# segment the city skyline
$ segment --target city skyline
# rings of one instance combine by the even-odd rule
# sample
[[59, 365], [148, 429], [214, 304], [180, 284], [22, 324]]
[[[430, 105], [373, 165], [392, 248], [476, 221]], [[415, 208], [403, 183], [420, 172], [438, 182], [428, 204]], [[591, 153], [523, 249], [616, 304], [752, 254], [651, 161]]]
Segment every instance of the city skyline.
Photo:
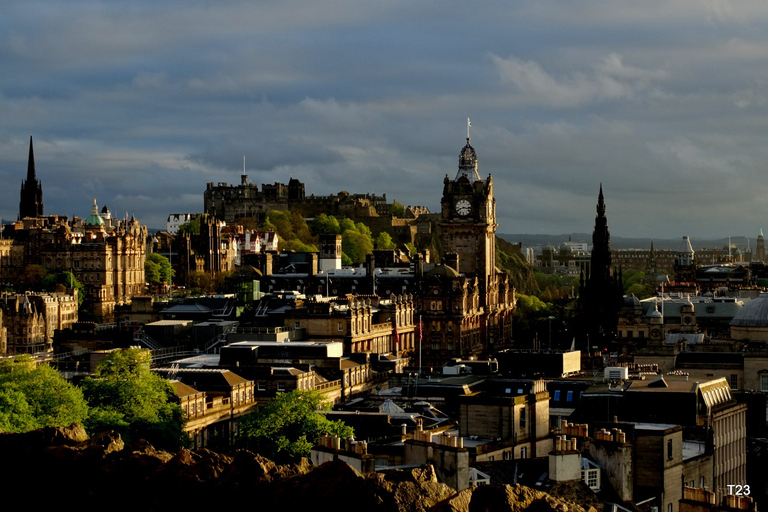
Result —
[[768, 183], [763, 172], [768, 153], [761, 139], [768, 106], [768, 10], [762, 2], [679, 1], [625, 3], [597, 0], [574, 4], [554, 2], [488, 2], [480, 9], [463, 2], [385, 3], [333, 2], [186, 2], [106, 1], [57, 3], [45, 0], [7, 6], [0, 28], [0, 49], [5, 71], [0, 78], [0, 158], [0, 215], [7, 223], [18, 215], [19, 187], [26, 174], [29, 135], [34, 137], [37, 176], [43, 187], [45, 212], [86, 218], [94, 198], [118, 217], [127, 213], [152, 228], [163, 228], [168, 213], [201, 212], [206, 182], [238, 184], [244, 168], [253, 184], [288, 182], [291, 176], [305, 183], [307, 194], [372, 193], [439, 212], [443, 176], [455, 176], [469, 118], [481, 176], [493, 175], [500, 232], [554, 234], [591, 231], [599, 185], [603, 184], [609, 229], [613, 236], [664, 238], [755, 237], [764, 227]]

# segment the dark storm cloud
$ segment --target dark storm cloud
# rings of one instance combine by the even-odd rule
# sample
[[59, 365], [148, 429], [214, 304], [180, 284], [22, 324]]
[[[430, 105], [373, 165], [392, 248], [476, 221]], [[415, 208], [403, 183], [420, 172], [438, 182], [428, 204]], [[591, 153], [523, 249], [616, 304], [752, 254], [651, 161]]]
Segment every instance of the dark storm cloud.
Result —
[[87, 217], [94, 197], [119, 217], [129, 213], [153, 227], [162, 227], [168, 214], [202, 210], [202, 194], [208, 182], [239, 183], [245, 155], [248, 180], [260, 184], [299, 178], [313, 194], [376, 192], [403, 203], [438, 208], [444, 175], [454, 176], [468, 116], [472, 119], [472, 143], [478, 153], [481, 175], [493, 175], [502, 232], [565, 233], [591, 231], [598, 188], [603, 183], [611, 231], [616, 235], [667, 237], [754, 234], [764, 227], [766, 145], [763, 141], [768, 107], [768, 35], [764, 5], [758, 1], [679, 0], [632, 2], [589, 0], [572, 4], [545, 0], [472, 4], [450, 1], [403, 2], [303, 1], [71, 1], [33, 0], [6, 6], [0, 24], [0, 180], [0, 216], [16, 218], [19, 185], [24, 176], [29, 135], [34, 135], [37, 166], [47, 212]]

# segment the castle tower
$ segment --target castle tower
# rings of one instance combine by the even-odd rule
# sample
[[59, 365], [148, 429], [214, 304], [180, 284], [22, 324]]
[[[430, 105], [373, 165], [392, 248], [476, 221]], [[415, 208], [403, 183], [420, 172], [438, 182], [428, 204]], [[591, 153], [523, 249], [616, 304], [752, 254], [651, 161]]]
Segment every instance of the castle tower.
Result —
[[43, 208], [42, 187], [36, 176], [32, 137], [30, 135], [30, 141], [28, 163], [27, 177], [22, 183], [20, 196], [19, 215], [19, 219], [28, 218], [37, 218], [43, 216]]
[[762, 230], [761, 228], [759, 235], [757, 239], [756, 250], [756, 256], [752, 259], [762, 262], [766, 262], [765, 255], [765, 242]]

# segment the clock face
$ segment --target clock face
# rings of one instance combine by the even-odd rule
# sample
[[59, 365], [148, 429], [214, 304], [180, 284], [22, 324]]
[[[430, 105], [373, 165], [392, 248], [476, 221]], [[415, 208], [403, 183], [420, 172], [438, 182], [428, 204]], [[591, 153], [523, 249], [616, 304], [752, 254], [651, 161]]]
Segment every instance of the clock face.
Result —
[[471, 211], [471, 205], [469, 201], [462, 199], [457, 202], [455, 206], [456, 211], [459, 215], [464, 216], [469, 215]]
[[653, 329], [651, 332], [652, 337], [656, 338], [660, 336], [660, 330], [658, 329]]

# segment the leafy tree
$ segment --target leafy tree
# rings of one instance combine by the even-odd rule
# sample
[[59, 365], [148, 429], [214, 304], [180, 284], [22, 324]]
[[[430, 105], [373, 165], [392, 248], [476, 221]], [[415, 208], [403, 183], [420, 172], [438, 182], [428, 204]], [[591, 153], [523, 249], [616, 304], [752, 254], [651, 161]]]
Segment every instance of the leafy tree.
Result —
[[340, 234], [341, 230], [338, 219], [336, 217], [327, 215], [323, 213], [313, 218], [311, 225], [311, 232], [318, 236], [322, 234]]
[[201, 271], [194, 271], [187, 274], [186, 282], [186, 286], [195, 291], [202, 293], [207, 293], [212, 292], [214, 288], [213, 281], [209, 273]]
[[21, 292], [29, 290], [32, 291], [38, 291], [42, 290], [42, 282], [47, 273], [43, 266], [36, 264], [29, 264], [24, 267], [20, 275], [16, 275], [16, 283], [19, 287]]
[[25, 355], [0, 362], [0, 431], [9, 432], [24, 432], [47, 426], [68, 426], [74, 423], [82, 423], [88, 415], [88, 408], [81, 390], [64, 380], [57, 371], [46, 364], [36, 365], [30, 356]]
[[356, 230], [360, 233], [366, 236], [370, 239], [374, 238], [373, 237], [372, 233], [369, 227], [363, 223], [359, 222], [355, 224], [355, 226]]
[[78, 302], [81, 306], [85, 298], [85, 291], [84, 287], [70, 271], [63, 271], [58, 273], [48, 274], [41, 280], [41, 286], [43, 291], [52, 292], [66, 292], [67, 289], [74, 288], [78, 290]]
[[373, 245], [370, 236], [351, 229], [348, 229], [342, 233], [342, 252], [347, 256], [352, 264], [364, 263], [366, 255], [371, 254], [373, 250]]
[[395, 199], [390, 207], [390, 214], [394, 217], [403, 218], [405, 215], [405, 207], [401, 203], [396, 200]]
[[179, 228], [177, 232], [178, 236], [182, 236], [187, 233], [192, 234], [200, 234], [200, 229], [201, 215], [199, 215], [187, 223], [182, 224]]
[[144, 266], [145, 274], [145, 278], [146, 282], [153, 284], [158, 284], [162, 282], [161, 278], [161, 274], [160, 267], [156, 262], [146, 259]]
[[173, 271], [169, 259], [162, 255], [157, 253], [150, 253], [145, 260], [145, 277], [147, 281], [154, 284], [164, 283], [170, 283], [173, 275]]
[[263, 226], [264, 230], [272, 230], [276, 232], [279, 238], [279, 244], [281, 249], [303, 251], [317, 251], [315, 244], [315, 240], [305, 219], [297, 212], [272, 210], [267, 212], [266, 219]]
[[390, 250], [395, 248], [395, 244], [392, 240], [391, 236], [386, 232], [382, 231], [376, 238], [374, 242], [376, 249], [383, 250]]
[[311, 448], [322, 434], [326, 433], [346, 439], [353, 434], [353, 429], [340, 421], [329, 421], [323, 412], [330, 410], [330, 404], [324, 401], [322, 395], [316, 390], [295, 390], [290, 392], [278, 394], [272, 401], [258, 408], [243, 418], [240, 423], [239, 444], [244, 447], [276, 461], [288, 460], [309, 456]]
[[350, 230], [351, 231], [357, 232], [359, 231], [354, 221], [348, 218], [345, 218], [338, 222], [340, 226], [340, 231], [342, 234], [346, 231]]
[[128, 442], [143, 438], [159, 448], [174, 450], [184, 445], [186, 437], [183, 431], [183, 421], [181, 407], [175, 402], [176, 395], [169, 381], [151, 372], [149, 367], [151, 359], [149, 351], [137, 348], [132, 348], [112, 352], [100, 362], [95, 369], [93, 378], [87, 378], [82, 383], [84, 395], [91, 408], [91, 413], [85, 425], [90, 434], [110, 430], [117, 430]]

